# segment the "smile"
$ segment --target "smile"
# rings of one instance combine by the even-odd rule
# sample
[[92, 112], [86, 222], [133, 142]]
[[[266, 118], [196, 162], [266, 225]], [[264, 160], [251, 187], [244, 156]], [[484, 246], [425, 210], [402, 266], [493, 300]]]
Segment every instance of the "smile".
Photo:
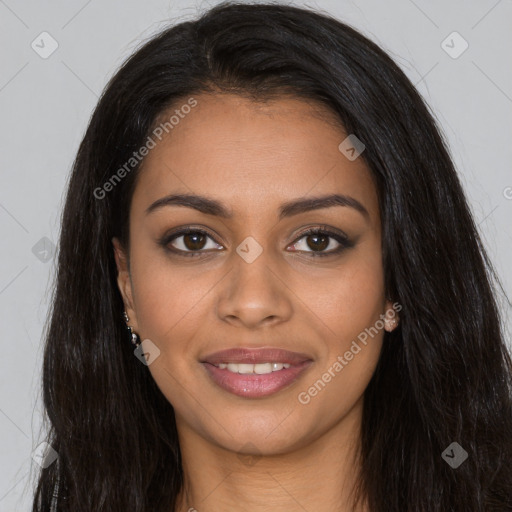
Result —
[[272, 395], [289, 386], [298, 379], [313, 362], [311, 358], [307, 355], [280, 349], [254, 349], [236, 348], [217, 352], [206, 357], [201, 362], [206, 371], [209, 378], [220, 388], [238, 396], [246, 398], [262, 398]]
[[220, 363], [217, 367], [221, 369], [226, 369], [231, 372], [241, 374], [268, 374], [273, 372], [282, 370], [284, 368], [290, 368], [291, 365], [287, 363], [272, 363], [249, 364], [224, 363]]

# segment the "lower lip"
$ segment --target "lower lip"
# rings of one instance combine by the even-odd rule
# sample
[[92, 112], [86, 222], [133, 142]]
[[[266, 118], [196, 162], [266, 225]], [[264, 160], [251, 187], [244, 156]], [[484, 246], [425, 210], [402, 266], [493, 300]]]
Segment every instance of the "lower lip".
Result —
[[216, 366], [209, 363], [202, 363], [208, 373], [215, 383], [223, 389], [236, 395], [247, 398], [259, 398], [271, 395], [290, 385], [294, 381], [308, 368], [312, 361], [306, 361], [298, 365], [291, 366], [287, 368], [267, 374], [242, 374], [234, 373], [226, 369], [221, 369]]

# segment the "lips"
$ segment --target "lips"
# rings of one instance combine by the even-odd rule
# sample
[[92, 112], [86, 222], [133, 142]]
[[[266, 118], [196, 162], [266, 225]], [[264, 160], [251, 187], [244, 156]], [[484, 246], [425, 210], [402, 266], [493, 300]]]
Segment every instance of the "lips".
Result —
[[[232, 394], [246, 398], [263, 398], [288, 387], [299, 378], [312, 363], [312, 358], [305, 354], [274, 348], [257, 349], [235, 348], [216, 352], [205, 357], [201, 362], [207, 374], [216, 385]], [[259, 365], [266, 363], [281, 363], [277, 366], [282, 368], [270, 373], [259, 374], [255, 373], [238, 373], [228, 370], [235, 365]], [[231, 363], [228, 368], [224, 365]]]
[[202, 362], [218, 366], [220, 363], [255, 364], [273, 362], [289, 364], [293, 366], [298, 365], [312, 359], [311, 357], [305, 354], [274, 348], [258, 349], [234, 348], [213, 353], [205, 357]]

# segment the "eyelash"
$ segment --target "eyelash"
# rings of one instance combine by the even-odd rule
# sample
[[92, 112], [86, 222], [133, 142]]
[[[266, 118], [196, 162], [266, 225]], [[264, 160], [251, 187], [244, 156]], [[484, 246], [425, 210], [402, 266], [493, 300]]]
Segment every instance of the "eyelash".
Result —
[[[345, 236], [334, 232], [323, 226], [308, 229], [300, 234], [295, 240], [292, 245], [293, 245], [303, 238], [310, 235], [325, 235], [336, 240], [341, 246], [328, 252], [300, 251], [296, 252], [306, 252], [314, 258], [319, 257], [324, 257], [336, 255], [348, 248], [353, 247], [353, 243]], [[159, 245], [163, 246], [165, 250], [179, 256], [190, 257], [200, 257], [203, 253], [210, 252], [205, 250], [193, 251], [184, 251], [180, 249], [170, 248], [168, 244], [181, 236], [189, 234], [197, 234], [205, 235], [212, 239], [215, 243], [220, 245], [210, 233], [200, 228], [183, 228], [183, 229], [165, 236], [158, 241]]]

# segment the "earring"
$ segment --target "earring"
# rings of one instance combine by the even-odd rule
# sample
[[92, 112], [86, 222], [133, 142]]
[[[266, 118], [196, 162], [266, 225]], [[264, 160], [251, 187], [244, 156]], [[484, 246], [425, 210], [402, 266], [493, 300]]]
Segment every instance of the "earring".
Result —
[[399, 321], [398, 322], [397, 318], [388, 318], [384, 321], [386, 322], [386, 327], [388, 327], [388, 332], [392, 332], [397, 326]]
[[129, 318], [127, 314], [124, 310], [123, 315], [124, 319], [128, 329], [130, 331], [131, 339], [132, 344], [137, 348], [140, 344], [140, 339], [137, 333], [134, 332], [132, 327], [128, 325], [129, 319]]

